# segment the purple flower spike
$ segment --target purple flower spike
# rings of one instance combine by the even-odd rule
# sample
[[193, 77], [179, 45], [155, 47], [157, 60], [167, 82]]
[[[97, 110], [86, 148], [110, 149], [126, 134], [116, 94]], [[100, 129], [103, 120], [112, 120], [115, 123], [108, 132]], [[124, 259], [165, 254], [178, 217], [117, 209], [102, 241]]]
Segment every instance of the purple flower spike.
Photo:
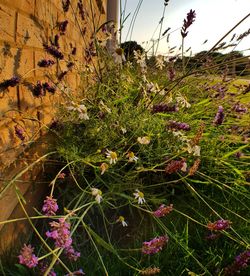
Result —
[[188, 33], [187, 29], [192, 25], [195, 20], [196, 16], [195, 10], [193, 10], [191, 9], [187, 15], [186, 19], [184, 19], [184, 22], [181, 30], [181, 34], [184, 39], [186, 37]]
[[58, 207], [57, 200], [52, 198], [52, 196], [47, 196], [45, 200], [44, 199], [44, 204], [42, 208], [43, 213], [47, 216], [51, 216], [55, 215], [58, 210]]
[[220, 231], [225, 230], [230, 228], [231, 224], [232, 223], [228, 220], [221, 219], [217, 221], [216, 221], [212, 223], [213, 222], [210, 222], [207, 224], [207, 228], [212, 231]]
[[25, 137], [23, 129], [22, 129], [17, 125], [13, 128], [15, 128], [15, 135], [22, 141], [26, 140], [25, 139]]
[[239, 255], [235, 257], [235, 261], [229, 266], [224, 269], [224, 275], [227, 276], [233, 276], [239, 274], [241, 270], [247, 268], [250, 262], [250, 251], [248, 250], [249, 251], [245, 251]]
[[64, 56], [58, 49], [53, 46], [48, 46], [47, 44], [43, 44], [45, 51], [54, 57], [58, 59], [62, 59], [61, 60], [65, 57]]
[[162, 250], [163, 246], [167, 243], [169, 239], [167, 235], [163, 236], [157, 237], [149, 241], [143, 242], [142, 253], [148, 255], [155, 254]]
[[28, 247], [25, 243], [22, 249], [21, 248], [20, 255], [18, 257], [19, 259], [19, 263], [27, 266], [28, 268], [32, 268], [37, 266], [38, 264], [38, 257], [37, 257], [33, 254], [34, 248], [31, 247], [31, 245], [28, 245]]
[[0, 88], [3, 89], [7, 89], [9, 87], [14, 87], [20, 83], [20, 79], [17, 77], [15, 76], [11, 78], [3, 81], [4, 82], [0, 83]]
[[54, 221], [50, 223], [51, 229], [53, 231], [48, 231], [46, 232], [46, 236], [55, 240], [55, 243], [56, 247], [63, 248], [67, 248], [72, 245], [72, 240], [70, 236], [71, 234], [69, 228], [70, 230], [70, 224], [66, 222], [64, 218], [60, 218], [59, 217], [58, 222]]
[[168, 127], [168, 128], [178, 130], [183, 130], [188, 131], [190, 130], [190, 126], [186, 123], [178, 122], [174, 121], [170, 121]]
[[53, 60], [47, 59], [43, 59], [39, 61], [37, 65], [40, 67], [49, 67], [55, 64], [55, 61]]
[[58, 28], [60, 32], [61, 35], [64, 35], [65, 34], [68, 23], [69, 23], [68, 20], [64, 20], [66, 21], [60, 22], [58, 24]]
[[224, 110], [222, 106], [219, 106], [218, 111], [214, 119], [214, 125], [221, 125], [223, 122], [224, 118], [225, 114], [224, 116]]
[[176, 112], [178, 111], [178, 107], [175, 105], [170, 105], [162, 103], [158, 104], [157, 104], [153, 106], [152, 114], [153, 113], [163, 113], [172, 112]]
[[166, 206], [163, 204], [161, 204], [159, 208], [155, 211], [153, 213], [154, 216], [157, 217], [163, 217], [171, 212], [172, 212], [173, 208], [173, 204], [168, 205], [170, 206]]

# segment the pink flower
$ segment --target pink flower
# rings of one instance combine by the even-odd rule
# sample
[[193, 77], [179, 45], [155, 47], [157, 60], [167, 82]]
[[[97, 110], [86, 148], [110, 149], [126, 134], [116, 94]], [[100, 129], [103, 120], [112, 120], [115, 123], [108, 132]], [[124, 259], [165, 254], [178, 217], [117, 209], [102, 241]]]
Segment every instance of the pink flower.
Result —
[[51, 216], [55, 215], [58, 209], [58, 207], [57, 200], [52, 198], [52, 196], [47, 196], [45, 200], [44, 199], [44, 204], [42, 208], [43, 213], [47, 216]]
[[142, 253], [148, 255], [155, 254], [162, 250], [163, 246], [168, 242], [169, 238], [166, 234], [165, 236], [156, 237], [150, 241], [143, 242]]
[[213, 222], [209, 222], [207, 225], [207, 228], [212, 231], [220, 231], [225, 230], [229, 228], [230, 228], [231, 222], [228, 220], [221, 219], [217, 221], [216, 221], [212, 223]]
[[61, 248], [65, 248], [69, 247], [72, 243], [72, 240], [70, 236], [70, 224], [66, 222], [64, 218], [59, 218], [58, 220], [59, 222], [54, 221], [50, 223], [50, 225], [52, 229], [52, 231], [48, 231], [46, 232], [46, 236], [55, 240], [55, 244], [56, 246]]
[[170, 206], [165, 206], [163, 203], [157, 210], [153, 212], [153, 215], [156, 217], [162, 217], [170, 213], [173, 209], [173, 204], [168, 205]]
[[19, 261], [19, 263], [25, 265], [29, 268], [32, 268], [37, 266], [38, 262], [38, 257], [37, 257], [33, 254], [34, 248], [31, 247], [31, 245], [28, 245], [28, 247], [25, 243], [22, 249], [21, 249], [19, 257], [18, 255]]
[[72, 261], [77, 261], [77, 260], [80, 256], [80, 252], [75, 251], [75, 250], [72, 246], [68, 246], [70, 247], [65, 248], [65, 252], [64, 252], [69, 260]]

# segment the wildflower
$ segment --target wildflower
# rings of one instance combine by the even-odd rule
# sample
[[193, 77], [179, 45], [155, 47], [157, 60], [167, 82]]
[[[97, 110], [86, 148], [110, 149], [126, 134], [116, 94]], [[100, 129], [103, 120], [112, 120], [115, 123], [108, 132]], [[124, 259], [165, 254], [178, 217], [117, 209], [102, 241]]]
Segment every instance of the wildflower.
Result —
[[180, 170], [185, 172], [187, 167], [187, 165], [185, 159], [181, 159], [183, 160], [173, 160], [169, 162], [171, 163], [168, 163], [165, 169], [165, 171], [167, 174], [171, 174], [179, 171]]
[[220, 231], [225, 230], [230, 228], [231, 222], [228, 220], [221, 219], [217, 221], [216, 221], [212, 223], [213, 222], [209, 222], [207, 225], [207, 228], [212, 231]]
[[75, 250], [72, 245], [68, 247], [66, 247], [64, 252], [67, 257], [70, 261], [77, 261], [77, 260], [80, 256], [80, 252], [75, 251]]
[[176, 96], [176, 100], [179, 105], [181, 105], [182, 108], [186, 108], [184, 107], [189, 108], [191, 107], [191, 105], [187, 100], [185, 97], [181, 96], [177, 97]]
[[82, 0], [78, 0], [78, 5], [77, 3], [78, 7], [80, 16], [83, 21], [85, 20], [85, 13], [83, 5]]
[[137, 140], [140, 144], [147, 145], [150, 143], [150, 138], [147, 136], [143, 136], [145, 137], [138, 137]]
[[194, 163], [190, 169], [189, 170], [189, 175], [192, 176], [195, 174], [199, 167], [201, 161], [198, 157], [198, 159], [196, 159]]
[[32, 92], [34, 97], [40, 97], [45, 96], [46, 93], [46, 89], [45, 91], [44, 88], [41, 82], [42, 81], [37, 81], [37, 84], [33, 86]]
[[76, 49], [77, 51], [76, 47], [73, 47], [71, 53], [72, 55], [76, 55]]
[[163, 69], [165, 65], [164, 62], [164, 57], [165, 56], [160, 55], [156, 56], [156, 67], [160, 69], [161, 71]]
[[143, 254], [152, 255], [150, 254], [155, 254], [162, 250], [163, 246], [165, 246], [169, 239], [167, 235], [163, 236], [157, 237], [149, 241], [143, 242], [142, 251]]
[[59, 42], [59, 38], [60, 38], [59, 34], [56, 34], [54, 37], [54, 42], [52, 42], [52, 46], [53, 44], [56, 48], [60, 48]]
[[184, 19], [184, 22], [181, 30], [181, 34], [184, 39], [186, 37], [188, 33], [187, 29], [190, 27], [195, 20], [196, 15], [195, 10], [193, 10], [191, 9], [187, 15], [186, 19]]
[[88, 120], [89, 118], [87, 114], [87, 109], [85, 105], [84, 104], [80, 105], [75, 103], [75, 102], [72, 101], [71, 104], [71, 106], [67, 107], [68, 110], [73, 111], [77, 111], [79, 114], [79, 119]]
[[105, 172], [109, 167], [107, 163], [103, 163], [100, 165], [101, 174], [102, 176]]
[[51, 216], [55, 215], [58, 209], [58, 206], [57, 201], [55, 198], [54, 200], [52, 196], [47, 196], [45, 200], [44, 199], [44, 204], [42, 208], [43, 213], [47, 216]]
[[137, 162], [138, 158], [139, 157], [136, 157], [134, 153], [131, 151], [130, 150], [126, 156], [128, 158], [129, 158], [128, 162]]
[[134, 50], [133, 52], [134, 56], [134, 60], [135, 58], [137, 65], [138, 63], [141, 68], [145, 68], [147, 67], [146, 64], [146, 56], [144, 52], [142, 54], [140, 51], [136, 51]]
[[118, 217], [117, 222], [121, 222], [121, 223], [123, 227], [127, 227], [128, 226], [127, 222], [126, 222], [124, 217], [123, 216], [119, 216], [119, 219]]
[[46, 82], [42, 84], [44, 91], [47, 91], [51, 93], [52, 94], [54, 94], [56, 90], [56, 88], [47, 82]]
[[49, 67], [55, 64], [54, 60], [48, 59], [44, 59], [40, 60], [37, 64], [39, 67]]
[[222, 124], [224, 119], [224, 115], [223, 111], [224, 111], [222, 106], [219, 106], [218, 111], [215, 117], [213, 122], [215, 126], [216, 125], [220, 125]]
[[173, 112], [177, 112], [179, 110], [177, 106], [176, 105], [172, 105], [161, 103], [159, 104], [157, 104], [153, 106], [152, 114], [153, 113], [162, 113]]
[[236, 112], [241, 113], [246, 113], [247, 112], [247, 108], [242, 105], [242, 104], [237, 103], [233, 106], [233, 110]]
[[58, 179], [64, 179], [66, 175], [66, 174], [62, 172], [62, 174], [61, 172], [58, 176]]
[[58, 28], [59, 30], [61, 35], [64, 35], [65, 34], [68, 23], [69, 23], [68, 20], [66, 20], [62, 22], [58, 22]]
[[168, 129], [169, 128], [177, 130], [182, 130], [189, 131], [190, 129], [190, 128], [189, 124], [180, 122], [178, 122], [170, 120], [168, 125]]
[[57, 77], [60, 82], [65, 76], [66, 76], [69, 71], [63, 71], [57, 76], [59, 77]]
[[62, 0], [63, 11], [66, 12], [68, 12], [70, 4], [70, 0]]
[[27, 266], [28, 268], [32, 268], [37, 266], [38, 264], [38, 257], [37, 257], [33, 254], [34, 248], [31, 247], [31, 245], [28, 245], [28, 247], [25, 243], [22, 249], [21, 248], [20, 255], [18, 257], [19, 259], [19, 263]]
[[173, 81], [176, 75], [176, 72], [173, 66], [169, 66], [168, 69], [168, 77], [170, 81]]
[[168, 205], [170, 206], [163, 205], [165, 204], [161, 204], [159, 208], [155, 211], [153, 213], [154, 216], [157, 217], [163, 217], [171, 212], [172, 212], [173, 208], [173, 204]]
[[224, 269], [224, 275], [227, 276], [233, 276], [240, 273], [241, 270], [247, 268], [250, 262], [250, 251], [248, 250], [249, 251], [245, 251], [239, 255], [235, 257], [235, 260], [232, 265], [229, 266]]
[[68, 62], [67, 65], [67, 67], [69, 70], [73, 68], [74, 64], [74, 62]]
[[194, 156], [200, 156], [200, 151], [201, 149], [199, 145], [190, 146], [192, 145], [188, 142], [187, 145], [187, 149], [188, 153], [191, 153], [189, 154], [193, 153]]
[[107, 150], [106, 152], [106, 156], [109, 160], [110, 158], [110, 164], [115, 164], [117, 162], [118, 158], [117, 153], [116, 152]]
[[114, 60], [115, 63], [120, 64], [121, 64], [125, 61], [126, 61], [124, 54], [124, 50], [122, 48], [119, 48], [115, 49], [115, 50], [112, 56], [113, 56]]
[[148, 268], [147, 268], [143, 270], [140, 271], [140, 274], [143, 275], [155, 275], [159, 273], [160, 273], [160, 268], [156, 267], [150, 267]]
[[46, 234], [47, 237], [55, 240], [55, 245], [60, 248], [65, 248], [69, 247], [72, 243], [72, 240], [70, 236], [70, 224], [66, 222], [64, 218], [60, 218], [59, 217], [58, 222], [54, 221], [50, 223], [49, 223], [51, 227], [51, 231], [47, 231]]
[[14, 129], [15, 127], [15, 135], [22, 141], [26, 140], [25, 139], [25, 137], [23, 129], [22, 129], [17, 125], [15, 125]]
[[102, 197], [102, 191], [96, 188], [91, 188], [91, 192], [94, 197], [95, 195], [95, 200], [96, 200], [99, 205], [100, 203], [101, 202], [103, 198]]
[[8, 89], [10, 87], [14, 87], [20, 83], [20, 79], [17, 77], [15, 76], [11, 78], [3, 81], [4, 82], [0, 83], [0, 89]]
[[47, 44], [43, 44], [45, 51], [47, 52], [54, 57], [58, 59], [61, 59], [61, 61], [64, 57], [64, 55], [57, 49], [53, 46], [48, 46]]
[[142, 204], [146, 202], [145, 198], [144, 197], [144, 193], [141, 192], [137, 189], [136, 188], [136, 193], [133, 193], [133, 194], [135, 197], [135, 199], [138, 199], [138, 204]]

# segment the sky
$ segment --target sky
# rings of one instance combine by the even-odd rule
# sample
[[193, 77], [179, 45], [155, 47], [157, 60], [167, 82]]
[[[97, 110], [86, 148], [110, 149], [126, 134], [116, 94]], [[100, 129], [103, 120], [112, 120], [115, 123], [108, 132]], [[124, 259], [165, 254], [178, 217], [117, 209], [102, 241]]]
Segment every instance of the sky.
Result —
[[[177, 53], [178, 49], [181, 44], [181, 39], [180, 28], [182, 27], [183, 21], [190, 9], [195, 10], [196, 14], [196, 19], [189, 29], [189, 33], [185, 39], [185, 50], [191, 47], [192, 55], [203, 50], [208, 50], [220, 39], [235, 25], [250, 12], [250, 0], [170, 0], [165, 12], [162, 28], [163, 33], [170, 26], [170, 32], [169, 43], [165, 37], [160, 41], [157, 54], [169, 55], [169, 48], [176, 47], [173, 55]], [[159, 37], [160, 25], [159, 23], [163, 15], [164, 5], [164, 0], [121, 0], [121, 7], [125, 12], [124, 18], [129, 15], [122, 30], [122, 41], [131, 40], [135, 40], [147, 50], [152, 53], [152, 37], [155, 41]], [[227, 52], [233, 50], [240, 50], [246, 55], [250, 54], [250, 34], [235, 48], [229, 48], [223, 52]], [[235, 32], [238, 35], [250, 29], [250, 15], [242, 24], [233, 31], [229, 35], [224, 41], [229, 42]], [[132, 33], [129, 27], [139, 1], [143, 1], [137, 15]], [[154, 43], [154, 51], [157, 47], [157, 43]], [[203, 44], [206, 39], [207, 43]], [[249, 49], [247, 52], [243, 50]]]

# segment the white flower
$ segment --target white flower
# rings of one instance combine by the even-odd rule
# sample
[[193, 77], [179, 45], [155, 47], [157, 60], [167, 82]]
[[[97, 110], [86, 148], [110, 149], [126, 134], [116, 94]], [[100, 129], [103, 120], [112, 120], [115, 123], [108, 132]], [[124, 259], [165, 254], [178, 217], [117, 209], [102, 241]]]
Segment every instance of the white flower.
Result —
[[187, 164], [184, 160], [183, 165], [181, 169], [181, 171], [186, 172], [187, 170]]
[[80, 119], [88, 120], [89, 118], [87, 114], [87, 109], [85, 105], [83, 104], [80, 105], [76, 103], [73, 100], [71, 103], [71, 106], [66, 107], [67, 109], [71, 111], [75, 111], [78, 112], [79, 116], [79, 120]]
[[147, 136], [143, 136], [145, 137], [138, 137], [137, 140], [140, 144], [147, 145], [150, 143], [150, 138]]
[[138, 204], [142, 204], [146, 202], [145, 197], [144, 199], [144, 194], [137, 189], [136, 188], [136, 193], [133, 193], [133, 194], [135, 197], [135, 199], [138, 199]]
[[91, 188], [92, 195], [95, 196], [95, 200], [96, 200], [99, 205], [102, 200], [102, 191], [96, 188]]
[[111, 109], [107, 106], [106, 106], [102, 100], [99, 102], [99, 106], [100, 110], [105, 111], [108, 113], [111, 113]]
[[184, 107], [189, 108], [191, 107], [191, 104], [187, 101], [186, 97], [182, 96], [178, 96], [180, 97], [176, 97], [176, 99], [177, 103], [183, 107], [184, 109]]
[[145, 68], [147, 67], [146, 64], [146, 57], [144, 52], [142, 53], [139, 51], [135, 51], [134, 49], [134, 57], [137, 63], [138, 64], [139, 64], [141, 68]]
[[127, 131], [127, 129], [123, 127], [121, 127], [121, 130], [124, 135]]
[[123, 227], [127, 227], [128, 226], [127, 222], [126, 222], [124, 217], [123, 216], [119, 216], [119, 219], [118, 217], [117, 222], [121, 222], [121, 223]]
[[194, 156], [200, 156], [200, 150], [201, 150], [200, 146], [196, 145], [192, 147], [188, 142], [187, 147], [188, 154], [189, 152], [191, 154], [192, 152]]
[[129, 158], [128, 162], [137, 162], [138, 158], [139, 157], [136, 157], [134, 153], [131, 151], [130, 150], [126, 156], [128, 158]]
[[106, 156], [109, 160], [110, 158], [110, 164], [115, 164], [116, 163], [118, 159], [117, 154], [116, 152], [107, 150], [106, 152]]

